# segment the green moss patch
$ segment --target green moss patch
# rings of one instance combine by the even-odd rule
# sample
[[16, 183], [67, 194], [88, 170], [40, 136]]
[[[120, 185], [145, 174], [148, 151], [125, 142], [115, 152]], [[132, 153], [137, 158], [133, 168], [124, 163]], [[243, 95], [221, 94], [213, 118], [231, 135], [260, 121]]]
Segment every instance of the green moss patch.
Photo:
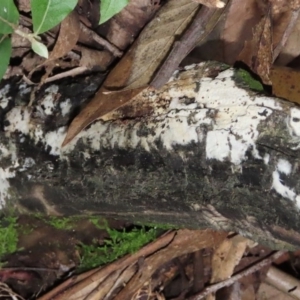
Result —
[[157, 228], [147, 228], [143, 227], [135, 227], [128, 231], [124, 230], [120, 231], [106, 227], [105, 230], [109, 233], [109, 238], [104, 240], [102, 245], [95, 243], [91, 245], [80, 244], [78, 247], [79, 252], [81, 256], [81, 261], [79, 269], [81, 271], [93, 268], [113, 261], [127, 254], [136, 252], [144, 245], [152, 241], [157, 237], [158, 233]]
[[249, 72], [243, 69], [237, 69], [235, 72], [235, 81], [242, 86], [250, 88], [252, 90], [259, 92], [263, 92], [264, 90], [262, 83]]
[[5, 255], [17, 251], [18, 236], [17, 225], [17, 218], [15, 217], [9, 216], [1, 219], [0, 224], [0, 259]]

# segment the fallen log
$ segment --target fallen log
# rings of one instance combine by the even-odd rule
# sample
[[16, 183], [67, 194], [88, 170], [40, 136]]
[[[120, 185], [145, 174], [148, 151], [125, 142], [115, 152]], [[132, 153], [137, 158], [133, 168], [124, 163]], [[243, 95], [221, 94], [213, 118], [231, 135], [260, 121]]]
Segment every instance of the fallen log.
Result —
[[273, 248], [293, 249], [300, 246], [300, 180], [297, 175], [299, 171], [300, 110], [295, 104], [252, 91], [236, 79], [235, 71], [217, 63], [211, 62], [187, 67], [181, 71], [176, 71], [170, 81], [158, 91], [147, 88], [126, 105], [90, 125], [65, 147], [61, 147], [68, 125], [79, 109], [96, 90], [101, 81], [94, 76], [82, 79], [69, 79], [58, 84], [48, 84], [37, 92], [32, 106], [27, 105], [30, 101], [31, 87], [16, 81], [2, 81], [0, 87], [2, 129], [0, 133], [0, 196], [2, 212], [12, 208], [17, 212], [38, 212], [55, 215], [96, 214], [127, 219], [136, 222], [160, 223], [192, 228], [212, 227], [219, 230], [234, 231]]

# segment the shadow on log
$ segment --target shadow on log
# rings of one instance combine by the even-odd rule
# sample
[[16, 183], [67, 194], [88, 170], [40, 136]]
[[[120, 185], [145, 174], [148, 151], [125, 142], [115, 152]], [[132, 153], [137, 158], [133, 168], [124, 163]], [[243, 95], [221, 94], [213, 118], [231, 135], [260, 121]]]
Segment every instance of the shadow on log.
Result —
[[174, 74], [172, 80], [159, 91], [147, 90], [141, 93], [129, 104], [93, 123], [65, 147], [61, 148], [69, 123], [100, 85], [102, 79], [95, 76], [74, 79], [46, 86], [36, 93], [33, 105], [29, 107], [31, 87], [23, 83], [2, 81], [0, 90], [2, 130], [0, 134], [0, 198], [3, 212], [10, 208], [20, 213], [40, 212], [53, 215], [96, 214], [126, 219], [131, 221], [170, 224], [192, 228], [212, 227], [216, 229], [237, 231], [241, 234], [273, 248], [293, 249], [300, 246], [300, 187], [299, 172], [300, 110], [292, 103], [264, 96], [248, 90], [235, 80], [235, 71], [216, 63], [206, 63], [193, 66]]

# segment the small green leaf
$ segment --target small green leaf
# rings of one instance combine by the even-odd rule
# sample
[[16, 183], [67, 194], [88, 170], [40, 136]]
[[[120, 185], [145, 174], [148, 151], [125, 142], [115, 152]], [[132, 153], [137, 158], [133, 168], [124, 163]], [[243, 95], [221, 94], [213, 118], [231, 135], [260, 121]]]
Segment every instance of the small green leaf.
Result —
[[34, 39], [32, 39], [31, 42], [31, 46], [33, 51], [37, 54], [45, 58], [48, 58], [49, 55], [47, 47], [42, 43]]
[[45, 32], [59, 24], [76, 6], [78, 0], [63, 0], [65, 1], [57, 0], [31, 0], [31, 4], [33, 27], [35, 35]]
[[1, 56], [0, 63], [0, 80], [1, 80], [5, 73], [9, 64], [10, 59], [12, 50], [11, 39], [8, 37], [4, 37], [4, 36], [0, 34], [0, 58]]
[[129, 0], [101, 0], [100, 11], [100, 15], [101, 15], [99, 24], [101, 24], [105, 22], [118, 13], [128, 4]]
[[13, 33], [15, 31], [14, 30], [13, 26], [18, 24], [19, 16], [18, 10], [17, 9], [14, 3], [14, 1], [10, 0], [1, 0], [0, 11], [0, 33], [5, 34]]

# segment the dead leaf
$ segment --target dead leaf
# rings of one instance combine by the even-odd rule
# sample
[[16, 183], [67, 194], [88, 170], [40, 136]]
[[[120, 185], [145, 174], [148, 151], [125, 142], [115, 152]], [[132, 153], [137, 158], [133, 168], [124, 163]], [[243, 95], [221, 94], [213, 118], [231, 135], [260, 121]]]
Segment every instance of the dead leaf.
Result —
[[246, 41], [243, 49], [239, 56], [238, 60], [243, 62], [255, 73], [259, 75], [262, 80], [265, 84], [271, 84], [269, 76], [271, 66], [273, 61], [272, 48], [272, 43], [271, 10], [270, 5], [266, 14], [257, 25], [253, 30], [253, 37], [251, 41]]
[[98, 34], [84, 25], [84, 24], [80, 23], [80, 29], [79, 42], [91, 48], [101, 49], [103, 48], [109, 51], [116, 57], [121, 57], [123, 56], [123, 52], [121, 51], [107, 40], [98, 35]]
[[130, 73], [128, 78], [126, 81], [126, 89], [134, 89], [142, 86], [146, 86], [150, 81], [158, 67], [160, 66], [177, 37], [181, 35], [188, 26], [198, 9], [199, 5], [188, 0], [171, 0], [164, 6], [162, 8], [156, 16], [145, 28], [135, 44], [134, 55], [130, 69]]
[[[67, 144], [83, 129], [97, 119], [125, 104], [142, 91], [149, 83], [155, 72], [166, 56], [174, 41], [176, 36], [180, 35], [189, 24], [197, 10], [199, 5], [188, 0], [170, 0], [159, 12], [153, 20], [148, 24], [140, 35], [138, 39], [113, 70], [109, 74], [103, 85], [92, 100], [80, 113], [73, 121], [70, 126], [62, 146]], [[106, 93], [110, 91], [120, 91], [117, 93]]]
[[245, 41], [250, 39], [252, 35], [252, 31], [254, 26], [260, 21], [260, 14], [258, 13], [257, 0], [232, 0], [229, 7], [223, 30], [221, 34], [221, 38], [224, 42], [223, 51], [223, 61], [229, 64], [234, 64], [239, 54], [243, 48]]
[[271, 70], [270, 78], [272, 82], [272, 91], [275, 96], [279, 97], [284, 98], [292, 102], [300, 103], [300, 88], [299, 84], [300, 80], [300, 74], [299, 70], [294, 70], [290, 68], [284, 67], [279, 67], [273, 66]]
[[48, 59], [34, 68], [31, 67], [31, 70], [28, 75], [28, 78], [31, 79], [32, 74], [38, 69], [44, 66], [46, 71], [47, 72], [43, 75], [39, 85], [42, 85], [48, 78], [56, 66], [60, 64], [55, 61], [62, 57], [71, 51], [75, 46], [78, 40], [80, 31], [79, 20], [76, 11], [73, 11], [61, 22], [60, 27], [59, 34], [53, 49], [50, 54]]
[[[286, 65], [290, 62], [300, 54], [299, 43], [299, 36], [300, 22], [299, 15], [300, 11], [299, 10], [293, 11], [294, 10], [284, 13], [289, 16], [288, 22], [283, 29], [280, 39], [276, 42], [276, 34], [274, 40], [274, 53], [273, 62], [276, 58], [276, 65], [282, 65], [282, 66]], [[278, 23], [282, 23], [282, 19]], [[278, 32], [278, 30], [275, 31]]]
[[122, 50], [128, 49], [133, 42], [144, 26], [151, 20], [153, 16], [160, 8], [160, 1], [158, 0], [154, 1], [150, 0], [130, 0], [128, 4], [122, 11], [106, 22], [99, 27], [99, 30], [97, 27], [97, 33], [101, 35], [117, 47]]
[[80, 66], [84, 66], [88, 69], [94, 68], [98, 68], [102, 71], [106, 70], [112, 61], [113, 57], [111, 53], [111, 52], [105, 50], [103, 51], [96, 50], [87, 48], [82, 46], [81, 48], [80, 46], [81, 53]]
[[76, 44], [79, 37], [80, 29], [79, 22], [80, 24], [79, 19], [77, 14], [76, 11], [73, 11], [61, 22], [59, 34], [57, 40], [53, 49], [49, 56], [49, 60], [54, 60], [63, 56], [73, 49]]
[[214, 283], [230, 278], [234, 271], [234, 267], [238, 264], [244, 253], [246, 248], [250, 241], [247, 239], [239, 235], [235, 235], [235, 236], [231, 238], [225, 239], [222, 243], [214, 252], [212, 260], [212, 275], [210, 283]]

